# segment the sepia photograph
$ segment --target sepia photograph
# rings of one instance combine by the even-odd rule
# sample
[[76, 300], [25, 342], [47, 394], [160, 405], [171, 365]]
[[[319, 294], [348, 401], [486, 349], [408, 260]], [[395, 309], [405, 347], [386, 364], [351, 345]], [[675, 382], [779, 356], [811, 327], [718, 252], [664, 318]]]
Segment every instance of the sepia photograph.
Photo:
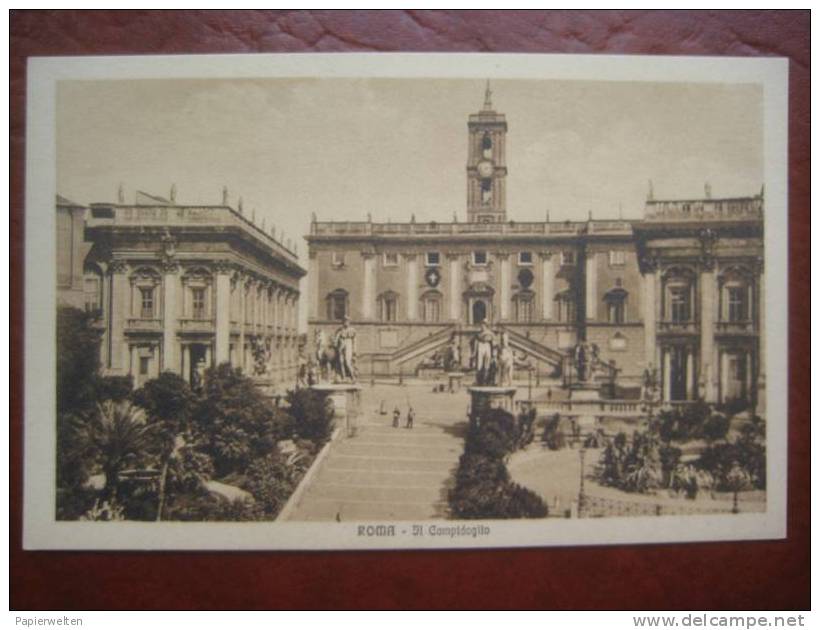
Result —
[[36, 59], [29, 61], [29, 118], [27, 166], [26, 418], [24, 543], [27, 549], [305, 549], [535, 546], [780, 538], [786, 535], [786, 63], [779, 59], [739, 59], [491, 55], [236, 55], [207, 57]]

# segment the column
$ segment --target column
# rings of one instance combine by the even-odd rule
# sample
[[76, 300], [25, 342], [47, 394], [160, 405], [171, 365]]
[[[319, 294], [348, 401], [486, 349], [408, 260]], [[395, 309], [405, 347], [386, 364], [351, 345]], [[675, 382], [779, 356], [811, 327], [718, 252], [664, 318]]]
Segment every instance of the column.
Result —
[[245, 342], [246, 297], [245, 280], [241, 274], [237, 274], [236, 281], [236, 290], [239, 301], [239, 312], [238, 316], [239, 322], [239, 339], [236, 354], [236, 362], [238, 367], [245, 371]]
[[671, 396], [671, 353], [669, 349], [662, 349], [663, 365], [663, 380], [662, 401], [669, 401]]
[[585, 309], [587, 321], [595, 321], [597, 317], [598, 296], [597, 289], [597, 254], [594, 252], [588, 252], [586, 259], [585, 272]]
[[765, 394], [766, 382], [766, 348], [765, 325], [766, 304], [765, 297], [765, 272], [761, 258], [758, 268], [758, 277], [759, 289], [758, 294], [757, 309], [754, 308], [754, 303], [752, 300], [749, 305], [750, 313], [752, 317], [757, 317], [756, 328], [758, 332], [757, 365], [757, 379], [755, 396], [756, 402], [756, 410], [757, 414], [765, 417], [766, 413], [766, 398]]
[[361, 308], [362, 318], [369, 320], [374, 318], [375, 290], [375, 255], [371, 252], [362, 252], [363, 264], [363, 280], [362, 303]]
[[161, 370], [176, 371], [179, 362], [178, 355], [178, 343], [176, 337], [176, 332], [178, 320], [177, 301], [178, 272], [179, 267], [175, 264], [169, 264], [164, 267], [163, 282], [163, 341]]
[[319, 317], [319, 268], [316, 251], [309, 251], [308, 274], [308, 280], [309, 318], [314, 319]]
[[706, 402], [715, 402], [716, 396], [715, 392], [713, 370], [714, 339], [715, 277], [713, 267], [710, 265], [702, 270], [700, 277], [700, 296], [701, 300], [700, 319], [700, 355], [701, 378], [704, 388], [703, 397]]
[[190, 383], [190, 346], [186, 344], [181, 346], [182, 354], [182, 376], [185, 381]]
[[691, 348], [687, 347], [685, 351], [686, 361], [686, 399], [690, 400], [694, 399], [694, 393], [695, 389], [694, 382], [694, 353]]
[[656, 276], [653, 270], [647, 270], [642, 277], [644, 287], [643, 304], [644, 346], [645, 352], [645, 356], [644, 360], [647, 368], [651, 365], [657, 367], [656, 362], [656, 305], [657, 297]]
[[416, 254], [407, 254], [405, 256], [407, 263], [407, 316], [408, 320], [413, 321], [417, 318], [418, 302], [418, 297], [417, 293], [418, 287], [418, 263]]
[[542, 315], [544, 320], [553, 320], [554, 293], [554, 278], [553, 257], [550, 252], [543, 252], [539, 254], [542, 264]]
[[510, 302], [510, 267], [509, 254], [501, 252], [496, 254], [497, 257], [500, 261], [500, 281], [501, 285], [500, 298], [500, 320], [509, 320]]
[[461, 288], [459, 260], [457, 254], [448, 254], [447, 257], [449, 264], [450, 320], [460, 320], [460, 306]]
[[[215, 357], [217, 365], [229, 361], [230, 317], [229, 305], [230, 301], [230, 277], [231, 269], [229, 264], [223, 262], [215, 265], [216, 277], [215, 287], [216, 293], [215, 324]], [[211, 361], [207, 361], [207, 365], [211, 365]]]
[[130, 306], [130, 289], [127, 276], [128, 270], [127, 264], [122, 261], [113, 261], [110, 266], [111, 276], [109, 331], [109, 367], [126, 375], [130, 367], [127, 345], [124, 338], [124, 329]]

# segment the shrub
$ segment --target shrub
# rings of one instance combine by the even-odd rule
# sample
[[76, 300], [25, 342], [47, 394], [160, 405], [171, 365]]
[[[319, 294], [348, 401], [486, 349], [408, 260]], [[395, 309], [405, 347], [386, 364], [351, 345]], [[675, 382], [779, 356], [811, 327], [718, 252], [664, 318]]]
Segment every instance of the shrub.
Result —
[[295, 488], [301, 475], [301, 471], [296, 466], [288, 465], [288, 462], [277, 453], [256, 460], [247, 468], [244, 489], [250, 492], [254, 497], [263, 514], [267, 517], [275, 517], [283, 507]]
[[202, 394], [193, 417], [195, 427], [203, 437], [203, 449], [212, 459], [216, 475], [220, 477], [247, 468], [251, 462], [272, 452], [278, 440], [288, 436], [290, 420], [285, 413], [275, 411], [270, 403], [256, 387], [252, 380], [226, 363], [206, 371]]
[[206, 521], [210, 522], [221, 521], [239, 522], [244, 521], [257, 521], [262, 519], [263, 515], [258, 505], [252, 500], [236, 499], [232, 501], [211, 493], [203, 489], [197, 491], [179, 495], [170, 500], [165, 512], [165, 520], [172, 521]]
[[127, 376], [112, 376], [98, 377], [95, 381], [95, 397], [97, 401], [101, 401], [110, 400], [116, 402], [121, 402], [127, 399], [131, 395], [133, 387], [133, 378], [128, 374]]
[[701, 436], [709, 442], [713, 442], [718, 440], [725, 439], [729, 429], [730, 423], [730, 417], [722, 413], [711, 413], [702, 425]]
[[289, 413], [293, 420], [292, 429], [298, 438], [310, 440], [318, 445], [327, 441], [332, 433], [334, 424], [334, 411], [332, 401], [322, 394], [311, 389], [303, 388], [289, 391], [286, 399], [289, 406]]
[[520, 433], [520, 427], [513, 415], [502, 409], [493, 409], [483, 414], [479, 422], [470, 427], [466, 439], [465, 452], [486, 455], [493, 458], [502, 459], [514, 451], [519, 441]]
[[455, 485], [448, 495], [452, 516], [464, 519], [540, 518], [547, 516], [547, 508], [542, 499], [530, 491], [510, 481], [508, 472], [501, 459], [490, 455], [465, 452], [461, 457], [455, 479]]
[[95, 388], [96, 376], [99, 366], [99, 334], [91, 328], [89, 315], [79, 309], [68, 307], [58, 307], [57, 314], [56, 347], [56, 399], [58, 412], [81, 412], [93, 409], [95, 401]]
[[723, 442], [710, 445], [702, 453], [697, 463], [698, 467], [709, 472], [713, 476], [717, 490], [729, 491], [733, 489], [729, 473], [736, 462], [747, 476], [752, 486], [759, 489], [766, 489], [766, 459], [765, 436], [765, 420], [755, 416], [741, 426], [740, 435], [734, 442]]
[[566, 447], [566, 442], [564, 434], [561, 430], [561, 416], [557, 413], [547, 419], [545, 424], [542, 441], [550, 450], [558, 450]]

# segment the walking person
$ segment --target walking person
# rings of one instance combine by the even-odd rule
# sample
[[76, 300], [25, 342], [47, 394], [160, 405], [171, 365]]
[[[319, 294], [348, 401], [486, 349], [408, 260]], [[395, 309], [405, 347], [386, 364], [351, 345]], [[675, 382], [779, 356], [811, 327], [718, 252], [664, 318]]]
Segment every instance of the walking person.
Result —
[[415, 416], [415, 412], [412, 406], [410, 406], [407, 413], [406, 428], [410, 429], [414, 428], [413, 427]]
[[399, 427], [401, 413], [399, 407], [396, 405], [393, 412], [393, 425], [391, 425], [395, 428]]

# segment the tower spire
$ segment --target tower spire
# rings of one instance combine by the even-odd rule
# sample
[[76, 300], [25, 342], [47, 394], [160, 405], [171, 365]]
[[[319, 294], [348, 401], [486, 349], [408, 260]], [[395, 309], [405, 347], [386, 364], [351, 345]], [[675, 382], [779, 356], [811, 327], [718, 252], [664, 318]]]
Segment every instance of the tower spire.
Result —
[[490, 82], [488, 78], [486, 82], [484, 105], [483, 106], [483, 110], [488, 111], [492, 111], [492, 101], [491, 103], [492, 92], [490, 88]]

